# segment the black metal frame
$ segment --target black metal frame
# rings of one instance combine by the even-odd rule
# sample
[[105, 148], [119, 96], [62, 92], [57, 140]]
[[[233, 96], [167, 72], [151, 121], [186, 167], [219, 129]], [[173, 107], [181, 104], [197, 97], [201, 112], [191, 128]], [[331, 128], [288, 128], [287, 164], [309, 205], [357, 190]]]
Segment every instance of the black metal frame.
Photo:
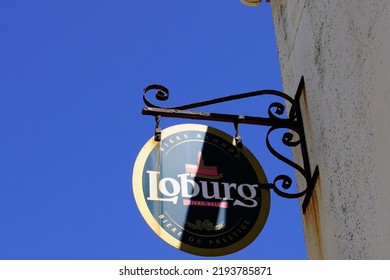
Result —
[[[152, 115], [156, 117], [155, 140], [160, 142], [161, 138], [161, 130], [159, 125], [161, 117], [168, 117], [192, 119], [215, 121], [228, 122], [234, 123], [236, 130], [236, 144], [239, 149], [242, 145], [241, 137], [238, 134], [238, 124], [248, 124], [266, 126], [270, 126], [266, 138], [266, 145], [269, 150], [276, 158], [289, 165], [299, 172], [304, 178], [307, 186], [301, 192], [295, 193], [289, 193], [285, 191], [291, 188], [293, 181], [290, 176], [282, 174], [277, 176], [272, 183], [261, 184], [262, 188], [273, 189], [276, 194], [285, 198], [297, 198], [305, 196], [302, 205], [303, 213], [305, 213], [313, 191], [317, 179], [319, 175], [319, 170], [317, 165], [313, 174], [311, 172], [304, 130], [301, 110], [299, 101], [305, 86], [304, 79], [302, 76], [295, 97], [293, 98], [286, 94], [275, 90], [262, 90], [239, 94], [168, 108], [159, 107], [149, 101], [146, 97], [147, 93], [152, 90], [156, 90], [156, 99], [160, 101], [166, 101], [169, 97], [169, 90], [164, 86], [155, 84], [147, 86], [144, 90], [143, 100], [147, 106], [143, 108], [142, 115]], [[268, 117], [260, 117], [202, 112], [187, 110], [199, 107], [258, 96], [263, 96], [266, 95], [278, 96], [292, 105], [287, 112], [286, 105], [279, 102], [273, 102], [268, 106]], [[302, 157], [303, 166], [287, 158], [276, 151], [273, 147], [270, 141], [270, 133], [278, 129], [289, 129], [283, 135], [282, 143], [289, 147], [296, 147], [300, 145]]]

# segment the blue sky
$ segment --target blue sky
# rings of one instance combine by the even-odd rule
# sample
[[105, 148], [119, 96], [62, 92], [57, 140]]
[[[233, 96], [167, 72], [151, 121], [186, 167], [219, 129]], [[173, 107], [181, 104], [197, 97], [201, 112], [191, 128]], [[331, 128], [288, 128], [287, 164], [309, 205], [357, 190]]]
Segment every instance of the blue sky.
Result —
[[[171, 96], [166, 106], [172, 106], [244, 92], [263, 89], [282, 89], [270, 4], [264, 3], [255, 8], [245, 7], [239, 0], [197, 1], [102, 1], [16, 1], [0, 2], [0, 259], [204, 259], [175, 249], [156, 236], [143, 219], [135, 204], [131, 181], [133, 165], [139, 151], [154, 133], [154, 117], [141, 116], [143, 87], [155, 83], [163, 84], [171, 90]], [[213, 259], [306, 259], [299, 201], [282, 199], [273, 193], [270, 214], [264, 229], [253, 243], [246, 248], [234, 254]], [[242, 126], [240, 130], [244, 143], [258, 159], [270, 179], [281, 173], [293, 174], [292, 170], [269, 156], [265, 146], [264, 130], [258, 127]], [[203, 109], [216, 112], [256, 115], [267, 109], [262, 100], [252, 99]], [[206, 123], [230, 134], [234, 134], [233, 124]], [[164, 118], [161, 122], [162, 128], [190, 121]]]

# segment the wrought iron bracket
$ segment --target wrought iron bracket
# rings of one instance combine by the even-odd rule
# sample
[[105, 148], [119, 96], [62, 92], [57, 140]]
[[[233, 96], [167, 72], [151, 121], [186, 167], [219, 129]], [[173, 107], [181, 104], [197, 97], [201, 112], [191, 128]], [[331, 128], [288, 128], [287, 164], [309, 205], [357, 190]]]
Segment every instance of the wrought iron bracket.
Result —
[[[193, 119], [226, 122], [234, 123], [236, 131], [235, 137], [237, 149], [242, 147], [242, 140], [238, 132], [239, 124], [246, 124], [268, 126], [269, 128], [266, 137], [266, 145], [268, 149], [276, 158], [292, 167], [302, 175], [304, 179], [305, 185], [302, 190], [295, 193], [288, 192], [292, 185], [293, 179], [287, 175], [277, 175], [274, 180], [265, 184], [261, 184], [262, 188], [271, 189], [278, 195], [285, 198], [297, 198], [304, 197], [302, 205], [303, 213], [305, 213], [314, 189], [317, 180], [319, 176], [319, 170], [317, 165], [312, 174], [310, 165], [300, 103], [300, 99], [305, 86], [304, 79], [302, 76], [294, 98], [282, 92], [274, 90], [262, 90], [238, 94], [169, 108], [164, 108], [151, 103], [146, 96], [150, 91], [155, 91], [155, 98], [160, 101], [166, 101], [169, 97], [169, 90], [164, 86], [155, 84], [147, 86], [144, 90], [143, 99], [146, 106], [142, 110], [142, 115], [153, 115], [156, 119], [155, 138], [156, 142], [161, 140], [160, 117], [167, 117]], [[289, 107], [280, 102], [274, 102], [269, 105], [268, 110], [268, 116], [261, 117], [203, 112], [188, 110], [196, 108], [226, 102], [258, 96], [265, 96], [267, 95], [276, 96], [289, 103]], [[300, 147], [302, 159], [302, 164], [298, 164], [279, 153], [273, 146], [270, 139], [270, 134], [274, 131], [280, 129], [287, 129], [288, 131], [283, 134], [282, 143], [288, 147]]]

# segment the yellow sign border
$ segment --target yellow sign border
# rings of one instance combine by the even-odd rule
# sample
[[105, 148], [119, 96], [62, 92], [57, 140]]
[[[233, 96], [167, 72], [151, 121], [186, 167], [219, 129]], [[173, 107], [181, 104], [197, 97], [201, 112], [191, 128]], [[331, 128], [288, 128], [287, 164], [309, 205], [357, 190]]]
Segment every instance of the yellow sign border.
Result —
[[[143, 190], [143, 172], [146, 161], [149, 155], [154, 148], [162, 143], [154, 140], [153, 136], [143, 147], [139, 153], [134, 164], [132, 180], [133, 184], [133, 192], [138, 209], [146, 222], [159, 237], [172, 246], [180, 250], [193, 254], [204, 256], [220, 256], [230, 254], [238, 251], [248, 246], [256, 238], [263, 228], [267, 220], [270, 208], [270, 191], [267, 189], [261, 189], [261, 206], [260, 213], [251, 231], [243, 238], [237, 242], [227, 247], [208, 249], [200, 248], [186, 244], [175, 238], [165, 231], [156, 220], [148, 208]], [[217, 129], [205, 125], [197, 124], [182, 124], [169, 127], [161, 131], [162, 140], [177, 132], [194, 131], [205, 132], [214, 134], [233, 144], [235, 139], [226, 133]], [[259, 182], [263, 184], [267, 182], [265, 174], [261, 166], [253, 154], [244, 146], [241, 151], [248, 160], [256, 172]]]

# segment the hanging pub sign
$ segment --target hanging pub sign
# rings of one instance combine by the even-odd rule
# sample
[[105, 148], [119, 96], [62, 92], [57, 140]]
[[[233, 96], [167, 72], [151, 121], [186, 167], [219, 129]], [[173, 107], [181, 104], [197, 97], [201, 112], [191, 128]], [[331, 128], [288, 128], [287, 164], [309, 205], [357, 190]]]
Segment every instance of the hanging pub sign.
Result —
[[161, 134], [161, 141], [155, 141], [153, 137], [147, 142], [140, 152], [136, 160], [133, 173], [133, 191], [137, 205], [144, 219], [157, 235], [169, 244], [178, 249], [193, 254], [205, 256], [215, 256], [224, 255], [236, 252], [249, 245], [257, 236], [264, 226], [268, 216], [270, 205], [270, 190], [260, 188], [260, 184], [267, 182], [262, 168], [254, 156], [245, 146], [237, 148], [234, 143], [234, 138], [223, 132], [208, 126], [192, 124], [184, 124], [170, 127], [163, 130]]

